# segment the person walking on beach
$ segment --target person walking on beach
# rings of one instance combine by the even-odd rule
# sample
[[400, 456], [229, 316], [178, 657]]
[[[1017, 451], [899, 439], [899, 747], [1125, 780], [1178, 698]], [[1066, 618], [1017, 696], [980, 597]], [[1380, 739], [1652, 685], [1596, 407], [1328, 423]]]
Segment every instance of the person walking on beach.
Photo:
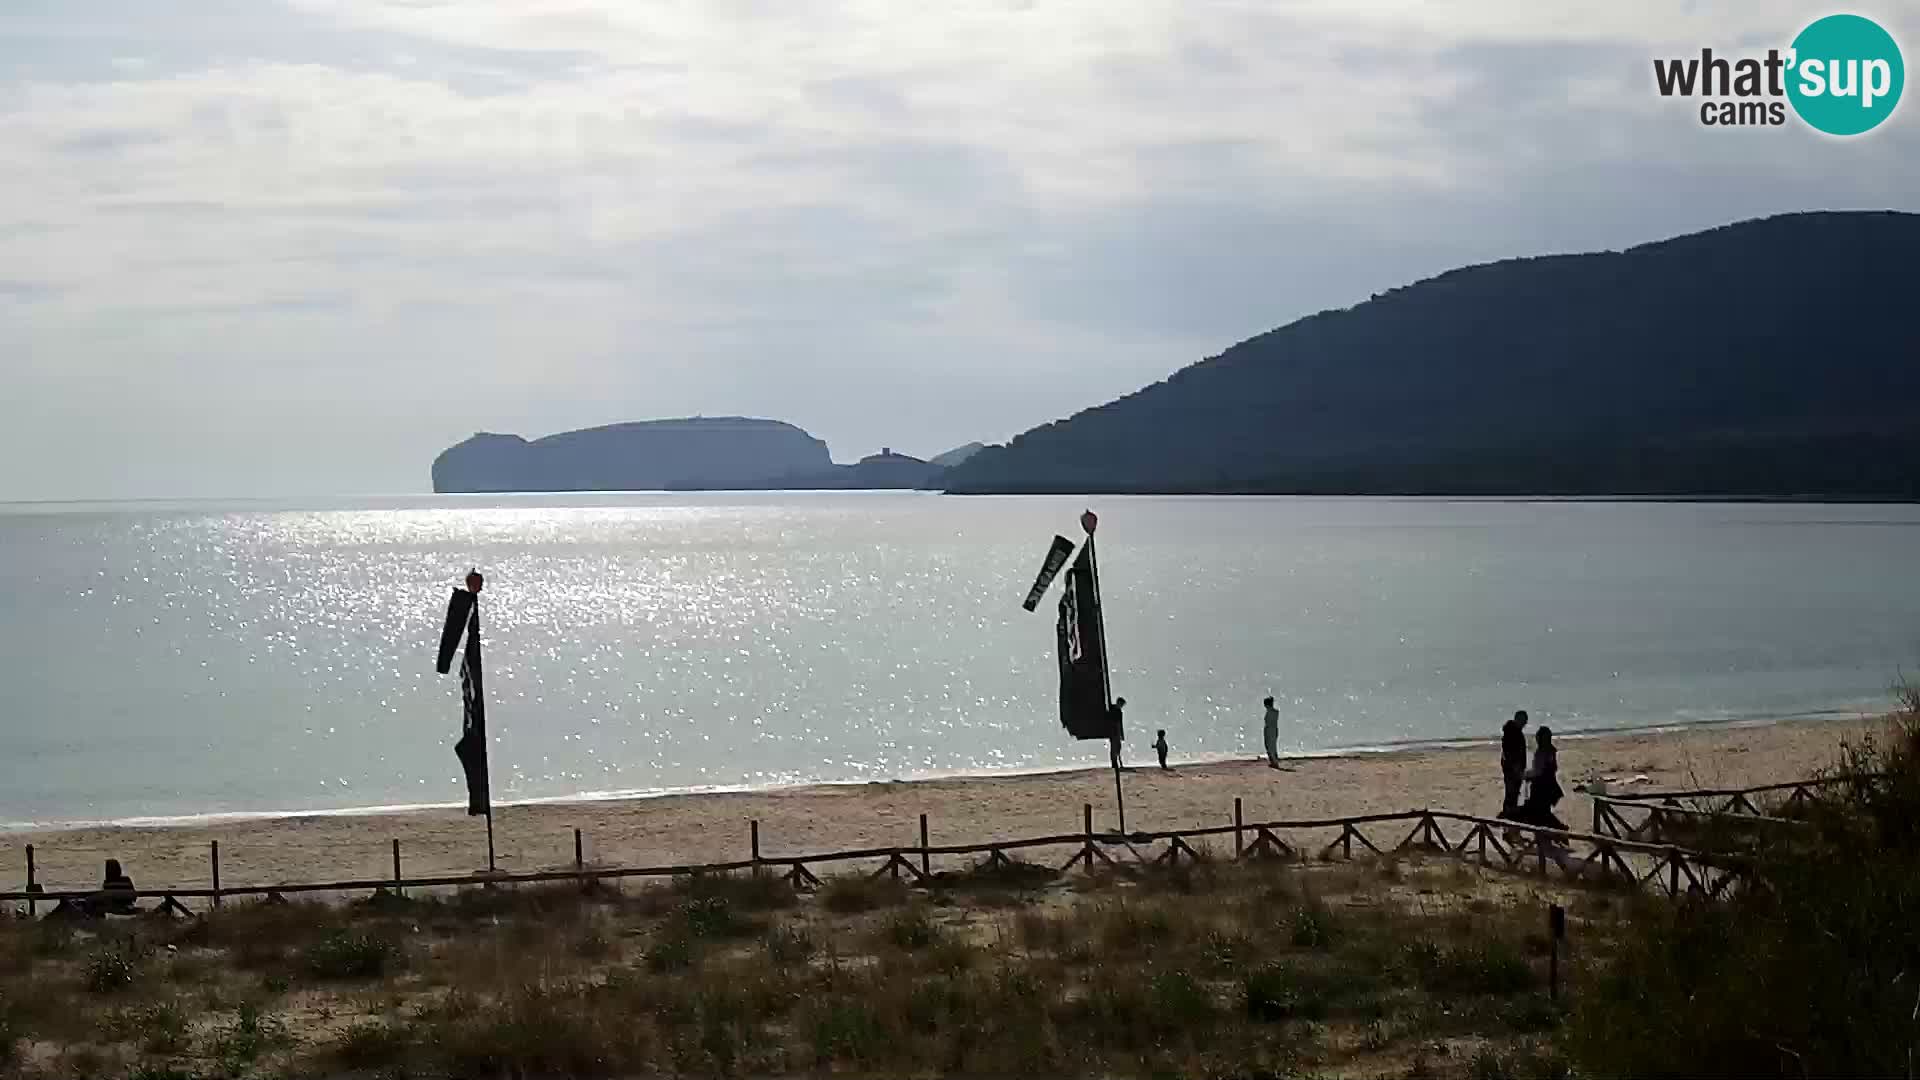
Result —
[[1127, 700], [1122, 697], [1116, 699], [1109, 708], [1110, 729], [1109, 734], [1111, 764], [1115, 771], [1120, 771], [1122, 767], [1120, 757], [1123, 738], [1123, 710]]
[[1530, 823], [1566, 831], [1567, 826], [1552, 813], [1553, 806], [1564, 797], [1564, 792], [1557, 780], [1557, 751], [1552, 742], [1552, 730], [1543, 726], [1536, 732], [1536, 747], [1532, 766], [1526, 773], [1529, 789], [1522, 817]]
[[1169, 750], [1169, 746], [1167, 742], [1165, 729], [1158, 729], [1157, 734], [1157, 740], [1152, 744], [1157, 755], [1160, 768], [1164, 771], [1171, 771], [1167, 762]]
[[1527, 752], [1525, 728], [1529, 721], [1527, 712], [1519, 709], [1503, 727], [1501, 749], [1501, 765], [1505, 789], [1500, 817], [1510, 816], [1519, 806], [1522, 783], [1527, 767]]
[[1263, 736], [1268, 765], [1275, 770], [1281, 768], [1277, 752], [1277, 745], [1279, 730], [1279, 714], [1275, 705], [1275, 699], [1271, 696], [1264, 698]]

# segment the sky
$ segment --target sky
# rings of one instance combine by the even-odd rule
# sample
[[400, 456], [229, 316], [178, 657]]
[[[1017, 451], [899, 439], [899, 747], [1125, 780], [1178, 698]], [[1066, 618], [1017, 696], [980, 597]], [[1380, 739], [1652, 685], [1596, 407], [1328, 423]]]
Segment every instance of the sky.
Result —
[[[947, 0], [8, 0], [0, 6], [0, 500], [425, 493], [434, 454], [478, 430], [538, 435], [621, 420], [694, 415], [761, 415], [800, 424], [847, 462], [886, 446], [925, 457], [971, 440], [990, 442], [1129, 392], [1262, 331], [1461, 265], [1520, 255], [1618, 248], [1742, 219], [1806, 209], [1920, 208], [1920, 100], [1865, 137], [1834, 140], [1803, 127], [1715, 129], [1653, 90], [1653, 58], [1784, 47], [1804, 24], [1835, 9], [1773, 0]], [[1874, 16], [1920, 61], [1920, 0], [1875, 0]]]

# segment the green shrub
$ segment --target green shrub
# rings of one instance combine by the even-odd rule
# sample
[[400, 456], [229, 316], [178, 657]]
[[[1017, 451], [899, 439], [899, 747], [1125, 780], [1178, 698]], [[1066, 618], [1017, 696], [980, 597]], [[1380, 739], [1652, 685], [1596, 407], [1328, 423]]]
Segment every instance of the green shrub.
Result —
[[734, 914], [734, 910], [726, 896], [715, 894], [696, 896], [689, 899], [679, 908], [678, 917], [688, 934], [695, 938], [714, 939], [737, 936], [746, 930], [746, 924]]
[[519, 985], [490, 1000], [463, 999], [459, 1008], [439, 1012], [416, 1023], [416, 1044], [433, 1057], [439, 1074], [467, 1077], [617, 1076], [654, 1072], [655, 1035], [653, 1025], [618, 994], [587, 984], [556, 983]]
[[941, 935], [938, 927], [933, 923], [925, 909], [914, 907], [891, 916], [884, 925], [883, 932], [886, 941], [898, 948], [910, 951], [926, 948], [940, 939]]
[[1295, 1019], [1319, 1020], [1324, 1018], [1329, 1008], [1329, 996], [1318, 980], [1304, 978], [1301, 972], [1287, 965], [1273, 964], [1264, 967], [1246, 976], [1243, 983], [1248, 1019], [1265, 1022]]
[[399, 950], [395, 942], [375, 936], [336, 930], [306, 947], [301, 953], [301, 966], [312, 976], [324, 979], [367, 979], [380, 977], [397, 964]]
[[869, 1003], [860, 999], [836, 996], [820, 1002], [811, 1015], [808, 1027], [811, 1042], [818, 1062], [824, 1064], [840, 1061], [862, 1062], [878, 1060], [886, 1056], [887, 1040], [885, 1030]]
[[1193, 976], [1183, 969], [1155, 972], [1150, 978], [1148, 995], [1153, 1023], [1163, 1031], [1194, 1033], [1211, 1025], [1216, 1010], [1212, 994]]
[[290, 1044], [293, 1039], [283, 1019], [276, 1015], [262, 1012], [255, 1005], [248, 1003], [241, 1006], [233, 1023], [215, 1032], [209, 1050], [229, 1072], [238, 1072], [270, 1049]]
[[84, 975], [86, 989], [96, 994], [108, 994], [120, 992], [132, 986], [136, 977], [136, 964], [129, 953], [118, 948], [110, 948], [95, 953], [87, 960]]
[[650, 971], [661, 973], [686, 970], [692, 966], [694, 958], [693, 942], [684, 934], [670, 933], [655, 941], [646, 951], [645, 962]]
[[402, 1025], [380, 1020], [366, 1020], [352, 1025], [343, 1032], [332, 1048], [333, 1055], [344, 1066], [354, 1069], [374, 1069], [392, 1065], [404, 1060], [414, 1036]]
[[176, 1002], [164, 1001], [125, 1010], [115, 1016], [107, 1027], [115, 1037], [136, 1043], [146, 1052], [152, 1054], [172, 1054], [183, 1050], [189, 1042], [190, 1025], [187, 1015]]
[[1252, 941], [1244, 934], [1213, 929], [1208, 932], [1202, 944], [1202, 950], [1208, 964], [1216, 970], [1233, 970], [1255, 953]]
[[1105, 909], [1100, 936], [1103, 944], [1108, 950], [1126, 952], [1143, 949], [1168, 940], [1174, 936], [1174, 924], [1167, 911], [1156, 903], [1146, 904], [1122, 901]]
[[1309, 903], [1297, 909], [1291, 918], [1290, 933], [1292, 944], [1299, 948], [1323, 949], [1332, 945], [1335, 935], [1336, 925], [1332, 912], [1320, 903]]
[[679, 887], [691, 897], [719, 897], [733, 910], [748, 912], [762, 912], [792, 908], [799, 899], [791, 884], [782, 876], [763, 870], [757, 870], [749, 873], [701, 875], [683, 879]]
[[1406, 951], [1408, 964], [1419, 984], [1429, 991], [1440, 994], [1470, 994], [1509, 995], [1524, 991], [1535, 985], [1536, 977], [1524, 957], [1510, 944], [1498, 937], [1471, 940], [1442, 948], [1424, 940], [1410, 944]]
[[776, 927], [768, 932], [766, 942], [769, 959], [778, 967], [788, 967], [806, 963], [816, 952], [817, 946], [810, 934], [802, 928]]

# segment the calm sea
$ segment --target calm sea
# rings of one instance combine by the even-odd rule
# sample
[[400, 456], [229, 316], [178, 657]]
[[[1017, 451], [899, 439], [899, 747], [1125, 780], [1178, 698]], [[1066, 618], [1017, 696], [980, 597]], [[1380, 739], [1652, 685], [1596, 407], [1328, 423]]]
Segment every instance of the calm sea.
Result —
[[[1105, 746], [1067, 741], [1056, 722], [1053, 595], [1033, 614], [1019, 606], [1054, 532], [1075, 536], [1083, 500], [862, 494], [486, 497], [300, 504], [0, 505], [0, 822], [16, 823], [459, 802], [464, 797], [451, 747], [459, 725], [457, 679], [431, 670], [447, 593], [471, 565], [482, 569], [496, 797], [500, 800], [1043, 768], [1104, 762]], [[1155, 727], [1166, 727], [1176, 757], [1250, 753], [1258, 746], [1262, 696], [1280, 699], [1284, 744], [1299, 752], [1490, 735], [1516, 706], [1562, 731], [1772, 717], [1881, 707], [1902, 666], [1920, 663], [1920, 507], [1244, 498], [1101, 498], [1101, 566], [1117, 693], [1127, 696], [1131, 755], [1144, 762]]]

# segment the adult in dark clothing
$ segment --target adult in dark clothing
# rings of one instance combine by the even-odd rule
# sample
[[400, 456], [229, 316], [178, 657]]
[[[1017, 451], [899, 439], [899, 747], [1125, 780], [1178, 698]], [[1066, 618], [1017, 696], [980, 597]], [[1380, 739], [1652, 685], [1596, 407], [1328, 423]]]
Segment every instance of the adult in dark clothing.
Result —
[[121, 865], [116, 859], [107, 859], [105, 865], [101, 891], [96, 903], [97, 911], [101, 913], [130, 914], [135, 913], [135, 887], [130, 877], [123, 872]]
[[1116, 699], [1110, 706], [1108, 712], [1110, 726], [1109, 735], [1111, 764], [1116, 771], [1122, 768], [1120, 760], [1121, 746], [1123, 739], [1123, 710], [1127, 700], [1122, 697]]
[[1536, 746], [1532, 767], [1524, 774], [1529, 786], [1526, 800], [1511, 817], [1523, 823], [1566, 831], [1570, 827], [1553, 814], [1553, 806], [1564, 797], [1564, 792], [1557, 780], [1557, 749], [1553, 746], [1550, 728], [1542, 727], [1536, 732]]
[[1524, 730], [1528, 722], [1528, 714], [1523, 710], [1515, 712], [1512, 718], [1503, 725], [1501, 757], [1501, 765], [1504, 783], [1504, 796], [1500, 817], [1511, 816], [1519, 804], [1522, 784], [1527, 765], [1527, 748]]

